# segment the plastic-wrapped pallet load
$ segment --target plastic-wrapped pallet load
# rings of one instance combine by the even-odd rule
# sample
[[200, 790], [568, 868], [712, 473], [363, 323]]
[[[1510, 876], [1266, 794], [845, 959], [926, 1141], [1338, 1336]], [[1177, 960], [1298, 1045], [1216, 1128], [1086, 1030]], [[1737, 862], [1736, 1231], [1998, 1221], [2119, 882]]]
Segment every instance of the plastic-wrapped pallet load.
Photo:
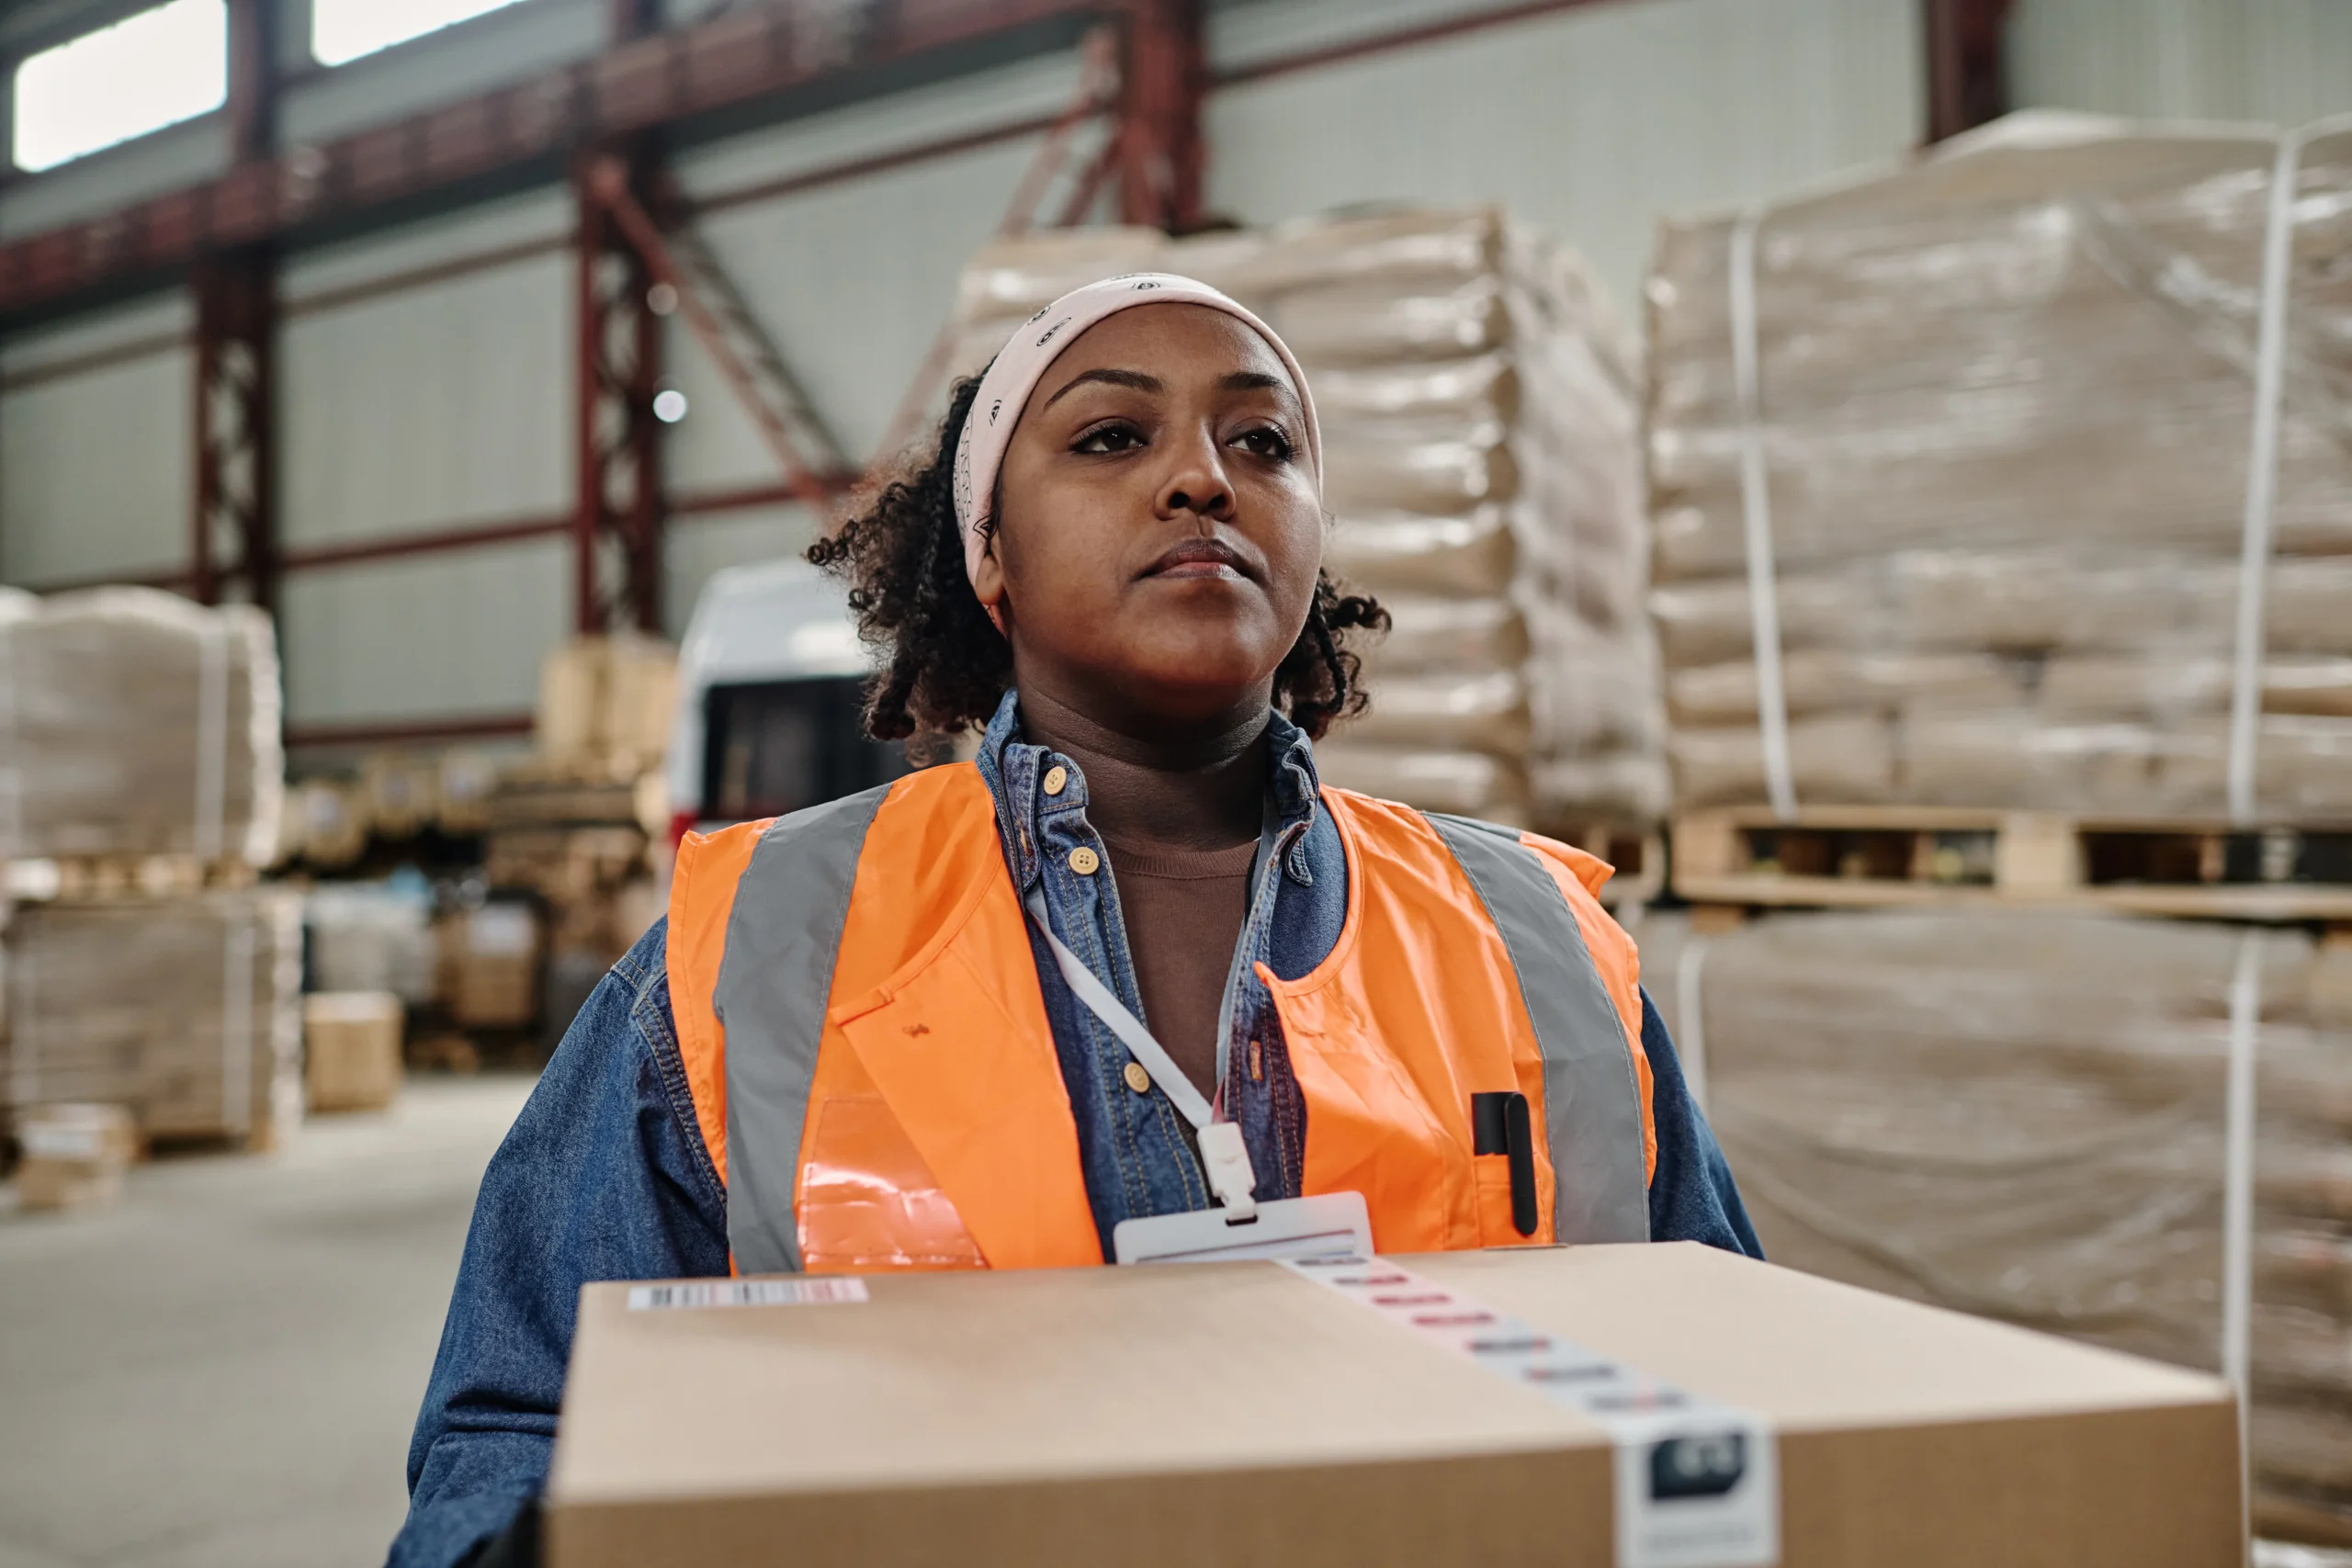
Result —
[[434, 897], [431, 886], [419, 875], [376, 882], [320, 885], [305, 896], [303, 916], [308, 933], [311, 989], [329, 993], [389, 993], [409, 1006], [423, 1008], [435, 999], [437, 951], [433, 932]]
[[2250, 1375], [2256, 1523], [2267, 1533], [2352, 1546], [2352, 944], [2317, 943], [2302, 932], [2110, 917], [2005, 912], [1783, 915], [1702, 936], [1676, 916], [1640, 922], [1645, 979], [1684, 1054], [1771, 1258], [1781, 1264], [2194, 1367]]
[[138, 588], [109, 588], [38, 598], [10, 590], [0, 594], [0, 856], [23, 858], [169, 855], [266, 863], [277, 850], [284, 788], [279, 673], [273, 629], [266, 614], [248, 606], [201, 607], [173, 594]]
[[8, 955], [8, 1030], [0, 1088], [12, 1110], [63, 1102], [108, 1102], [127, 1107], [147, 1137], [228, 1138], [263, 1146], [300, 1111], [300, 898], [289, 891], [262, 888], [175, 899], [22, 906], [11, 919]]
[[1395, 617], [1392, 634], [1367, 655], [1371, 712], [1338, 729], [1318, 754], [1328, 780], [1425, 806], [1579, 833], [1600, 823], [1644, 824], [1663, 812], [1665, 783], [1654, 644], [1641, 607], [1647, 580], [1631, 344], [1595, 281], [1573, 253], [1525, 232], [1492, 209], [1352, 214], [1174, 242], [1137, 229], [1043, 233], [990, 245], [967, 267], [958, 301], [962, 372], [976, 371], [1015, 324], [1073, 286], [1124, 272], [1161, 268], [1204, 278], [1258, 310], [1282, 333], [1306, 369], [1325, 433], [1328, 505], [1336, 518], [1326, 563], [1343, 583], [1377, 593]]
[[1736, 216], [1668, 225], [1649, 282], [1655, 612], [1666, 665], [1678, 805], [1880, 803], [2308, 822], [2352, 809], [2352, 277], [2338, 263], [2352, 237], [2352, 121], [2290, 133], [2206, 127], [2180, 130], [2030, 114], [1996, 124], [1900, 171]]

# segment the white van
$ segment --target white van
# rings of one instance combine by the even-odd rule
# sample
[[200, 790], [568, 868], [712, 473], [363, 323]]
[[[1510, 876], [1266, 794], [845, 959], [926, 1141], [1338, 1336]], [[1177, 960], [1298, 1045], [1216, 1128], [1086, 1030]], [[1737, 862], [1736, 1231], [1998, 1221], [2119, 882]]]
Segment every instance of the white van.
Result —
[[803, 560], [786, 559], [721, 570], [704, 587], [686, 629], [679, 655], [676, 717], [668, 756], [673, 846], [688, 830], [701, 831], [797, 810], [886, 782], [909, 771], [902, 746], [867, 739], [860, 725], [864, 685], [873, 667], [873, 653], [857, 637], [843, 586]]

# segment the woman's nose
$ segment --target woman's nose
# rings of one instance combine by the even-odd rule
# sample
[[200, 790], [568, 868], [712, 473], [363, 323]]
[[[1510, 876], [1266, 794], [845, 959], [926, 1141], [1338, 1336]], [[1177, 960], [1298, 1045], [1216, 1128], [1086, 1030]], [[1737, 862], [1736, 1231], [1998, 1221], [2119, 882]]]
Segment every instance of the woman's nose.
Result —
[[1181, 443], [1161, 478], [1155, 510], [1165, 518], [1185, 512], [1223, 520], [1229, 519], [1234, 509], [1233, 492], [1215, 442], [1204, 434]]

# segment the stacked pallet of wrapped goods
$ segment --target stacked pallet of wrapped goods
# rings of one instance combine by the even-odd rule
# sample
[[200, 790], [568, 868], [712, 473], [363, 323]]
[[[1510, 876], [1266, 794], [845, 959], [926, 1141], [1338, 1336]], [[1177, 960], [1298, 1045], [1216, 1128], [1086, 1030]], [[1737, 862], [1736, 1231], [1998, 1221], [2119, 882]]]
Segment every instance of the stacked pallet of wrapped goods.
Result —
[[0, 854], [11, 862], [11, 888], [49, 897], [17, 907], [6, 929], [7, 1030], [0, 1111], [84, 1101], [124, 1106], [146, 1137], [267, 1142], [300, 1102], [300, 912], [292, 897], [247, 886], [277, 849], [283, 805], [279, 678], [270, 620], [249, 606], [206, 608], [156, 591], [119, 587], [55, 596], [0, 595]]
[[[2352, 127], [2321, 128], [2294, 142], [2290, 184], [2272, 179], [2281, 142], [2267, 131], [2178, 131], [2021, 115], [1905, 170], [1738, 217], [1668, 225], [1650, 283], [1655, 610], [1666, 666], [1678, 807], [1770, 802], [1779, 808], [1865, 803], [2297, 823], [2352, 815]], [[2264, 566], [2241, 596], [2241, 557]]]
[[25, 905], [16, 910], [8, 932], [8, 1031], [0, 1085], [16, 1109], [66, 1101], [123, 1105], [147, 1137], [219, 1139], [264, 1147], [300, 1112], [301, 922], [300, 898], [289, 891], [263, 887], [178, 898]]
[[447, 917], [441, 924], [445, 995], [456, 1021], [469, 1027], [514, 1030], [539, 1023], [544, 1045], [551, 1048], [606, 970], [660, 913], [648, 848], [670, 825], [662, 767], [676, 712], [676, 654], [672, 645], [646, 636], [625, 633], [573, 639], [551, 652], [543, 664], [532, 756], [503, 767], [480, 805], [486, 886], [508, 898]]
[[266, 864], [277, 851], [283, 799], [279, 675], [274, 634], [267, 615], [247, 606], [201, 607], [175, 595], [140, 588], [109, 588], [46, 597], [0, 593], [0, 856], [10, 858], [180, 856]]
[[[1640, 921], [1645, 978], [1696, 1078], [1769, 1256], [1785, 1265], [2194, 1367], [2250, 1366], [2256, 1521], [2267, 1533], [2352, 1546], [2352, 947], [2286, 930], [2056, 913], [1926, 911], [1775, 915], [1723, 934], [1694, 936], [1679, 916]], [[2250, 1225], [2230, 1223], [2233, 1058], [2250, 1068], [2240, 1134]], [[2251, 1280], [2243, 1314], [2233, 1304], [2233, 1277]], [[2243, 1321], [2246, 1361], [2223, 1348]]]
[[967, 269], [959, 299], [960, 371], [976, 371], [1016, 323], [1072, 286], [1125, 272], [1158, 268], [1198, 276], [1241, 299], [1280, 332], [1306, 367], [1325, 432], [1326, 503], [1336, 518], [1326, 563], [1342, 582], [1379, 595], [1395, 628], [1367, 657], [1371, 711], [1336, 731], [1319, 754], [1327, 779], [1426, 807], [1515, 821], [1586, 838], [1597, 824], [1645, 824], [1664, 808], [1655, 654], [1641, 608], [1646, 571], [1630, 345], [1598, 287], [1577, 257], [1482, 209], [1359, 214], [1177, 241], [1135, 229], [1035, 235], [989, 246]]

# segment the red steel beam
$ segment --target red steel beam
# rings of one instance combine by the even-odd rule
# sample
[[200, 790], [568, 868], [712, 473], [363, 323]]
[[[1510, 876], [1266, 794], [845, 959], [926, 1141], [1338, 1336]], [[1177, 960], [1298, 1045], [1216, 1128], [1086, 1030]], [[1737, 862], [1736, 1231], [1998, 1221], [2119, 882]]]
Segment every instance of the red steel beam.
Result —
[[1926, 141], [1938, 141], [1986, 123], [2006, 112], [2007, 93], [2004, 62], [2004, 30], [2012, 0], [1923, 0], [1923, 36], [1927, 56], [1928, 113]]
[[322, 143], [290, 148], [201, 186], [0, 246], [0, 315], [55, 303], [110, 282], [187, 266], [208, 254], [277, 240], [306, 225], [446, 189], [449, 186], [815, 83], [851, 69], [876, 66], [1048, 19], [1123, 12], [1144, 0], [898, 0], [890, 5], [848, 10], [774, 3], [729, 11], [696, 25], [620, 43], [598, 56], [490, 93]]
[[138, 572], [114, 572], [32, 583], [14, 584], [26, 592], [44, 595], [74, 592], [102, 588], [145, 587], [187, 594], [193, 592], [194, 574], [190, 569], [181, 568], [166, 570]]
[[288, 571], [340, 567], [426, 554], [438, 554], [563, 535], [573, 526], [572, 513], [566, 513], [461, 525], [428, 531], [386, 535], [339, 543], [283, 550], [282, 569]]
[[1126, 27], [1116, 138], [1120, 220], [1183, 233], [1200, 219], [1204, 160], [1200, 110], [1207, 84], [1203, 32], [1203, 0], [1138, 0]]
[[496, 247], [312, 293], [282, 303], [281, 315], [288, 318], [317, 313], [494, 269], [566, 252], [571, 243], [568, 237], [551, 236]]
[[530, 736], [536, 727], [533, 714], [517, 713], [330, 724], [293, 725], [284, 730], [284, 745], [289, 749], [314, 749], [410, 744], [419, 742]]

